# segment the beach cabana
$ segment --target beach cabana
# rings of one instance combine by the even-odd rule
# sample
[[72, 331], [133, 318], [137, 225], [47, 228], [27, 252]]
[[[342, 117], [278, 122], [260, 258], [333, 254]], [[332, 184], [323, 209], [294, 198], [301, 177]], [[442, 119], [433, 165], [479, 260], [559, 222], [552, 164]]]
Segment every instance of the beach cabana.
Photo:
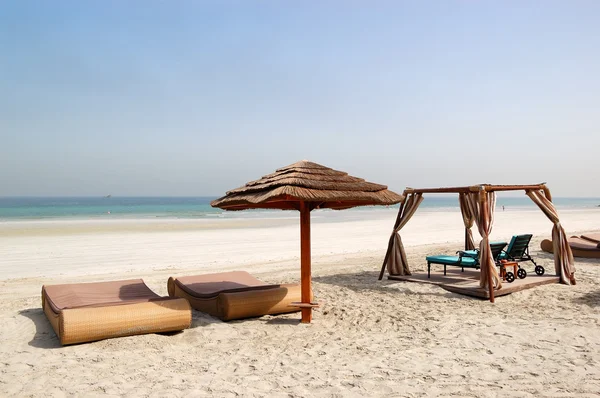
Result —
[[225, 196], [211, 202], [211, 206], [226, 210], [269, 209], [296, 210], [300, 212], [301, 279], [301, 302], [292, 304], [302, 309], [302, 323], [310, 323], [312, 318], [312, 308], [319, 305], [311, 301], [310, 212], [314, 209], [346, 209], [358, 206], [377, 205], [387, 205], [399, 203], [403, 197], [389, 190], [383, 185], [368, 182], [363, 179], [308, 161], [301, 161], [276, 170], [274, 173], [264, 176], [258, 180], [249, 182], [242, 187], [227, 192]]
[[379, 281], [383, 277], [386, 267], [390, 275], [411, 275], [405, 252], [399, 232], [413, 216], [423, 199], [423, 194], [446, 193], [455, 193], [459, 195], [459, 202], [465, 228], [465, 250], [474, 248], [471, 228], [475, 223], [482, 238], [479, 246], [480, 250], [480, 287], [489, 290], [490, 301], [494, 303], [494, 290], [502, 287], [491, 251], [489, 239], [493, 224], [496, 199], [496, 192], [503, 191], [524, 191], [551, 221], [554, 225], [552, 231], [552, 239], [556, 275], [560, 276], [561, 283], [568, 284], [575, 284], [573, 255], [564, 230], [560, 223], [557, 211], [553, 204], [550, 192], [546, 185], [542, 183], [533, 185], [494, 185], [486, 184], [464, 187], [436, 188], [417, 189], [409, 188], [405, 190], [393, 231], [390, 237], [388, 246], [379, 277]]

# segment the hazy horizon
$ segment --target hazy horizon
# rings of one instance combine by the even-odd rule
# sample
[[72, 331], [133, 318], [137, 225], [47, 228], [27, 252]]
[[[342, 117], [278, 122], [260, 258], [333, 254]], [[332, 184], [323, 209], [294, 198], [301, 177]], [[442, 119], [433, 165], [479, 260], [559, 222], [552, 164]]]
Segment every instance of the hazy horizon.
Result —
[[400, 194], [407, 187], [463, 186], [482, 183], [523, 184], [546, 182], [554, 197], [600, 197], [600, 187], [592, 173], [599, 169], [600, 121], [600, 1], [471, 2], [458, 0], [445, 2], [379, 2], [367, 5], [356, 2], [285, 3], [272, 1], [175, 3], [158, 1], [139, 2], [5, 2], [0, 7], [0, 197], [94, 197], [110, 195], [124, 197], [215, 197], [288, 164], [307, 159], [383, 185]]

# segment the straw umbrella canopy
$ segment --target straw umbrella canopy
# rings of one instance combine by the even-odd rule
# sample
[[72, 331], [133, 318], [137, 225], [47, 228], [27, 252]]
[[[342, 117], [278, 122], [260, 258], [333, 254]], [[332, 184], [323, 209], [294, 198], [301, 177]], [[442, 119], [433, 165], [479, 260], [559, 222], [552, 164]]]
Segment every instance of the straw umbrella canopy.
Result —
[[387, 205], [399, 203], [403, 197], [387, 189], [387, 186], [368, 182], [363, 179], [308, 161], [304, 160], [276, 170], [276, 172], [264, 176], [258, 180], [249, 182], [244, 186], [227, 192], [225, 196], [211, 202], [211, 206], [226, 210], [267, 209], [300, 210], [301, 258], [301, 302], [295, 304], [302, 309], [302, 323], [310, 323], [312, 318], [312, 308], [319, 305], [311, 302], [311, 265], [310, 242], [310, 211], [321, 208], [346, 209], [358, 206], [377, 205]]

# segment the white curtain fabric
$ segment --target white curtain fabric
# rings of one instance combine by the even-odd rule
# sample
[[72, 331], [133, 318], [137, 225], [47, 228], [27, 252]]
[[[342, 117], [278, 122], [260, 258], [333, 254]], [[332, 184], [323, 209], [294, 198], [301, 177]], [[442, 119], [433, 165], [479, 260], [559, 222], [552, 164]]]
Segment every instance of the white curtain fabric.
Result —
[[465, 228], [465, 250], [471, 250], [475, 249], [474, 239], [473, 238], [472, 227], [474, 223], [474, 218], [470, 210], [469, 206], [467, 202], [466, 193], [459, 193], [459, 203], [464, 224]]
[[391, 275], [411, 275], [402, 240], [398, 232], [402, 229], [414, 214], [423, 199], [422, 193], [413, 193], [408, 195], [405, 201], [401, 204], [392, 234], [391, 234], [385, 259], [386, 259], [383, 266], [387, 266], [388, 273]]
[[[489, 241], [489, 236], [491, 233], [494, 220], [494, 213], [496, 202], [496, 197], [495, 192], [487, 192], [482, 190], [478, 192], [472, 192], [465, 194], [469, 208], [478, 228], [479, 233], [482, 237], [480, 244], [480, 258], [479, 258], [481, 270], [480, 275], [480, 286], [483, 288], [488, 288], [488, 275], [491, 274], [492, 284], [497, 289], [501, 289], [501, 281], [493, 258], [491, 254], [491, 249]], [[482, 207], [482, 199], [485, 197], [487, 199], [485, 208]]]
[[562, 283], [575, 285], [576, 281], [574, 276], [575, 270], [574, 261], [572, 251], [567, 240], [566, 233], [560, 223], [557, 211], [551, 200], [547, 198], [543, 190], [530, 190], [525, 192], [533, 201], [553, 223], [552, 236], [554, 259], [556, 275], [559, 275]]

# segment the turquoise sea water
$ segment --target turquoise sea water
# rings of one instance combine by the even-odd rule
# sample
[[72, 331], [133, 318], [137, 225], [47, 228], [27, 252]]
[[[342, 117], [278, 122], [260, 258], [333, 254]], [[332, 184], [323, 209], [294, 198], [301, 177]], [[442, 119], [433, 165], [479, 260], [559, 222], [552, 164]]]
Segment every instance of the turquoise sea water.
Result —
[[[211, 208], [210, 203], [215, 197], [49, 197], [6, 197], [0, 199], [0, 220], [22, 220], [74, 218], [78, 219], [103, 218], [101, 219], [120, 218], [223, 218], [275, 217], [281, 216], [283, 212], [276, 210], [259, 210], [232, 212], [226, 212], [220, 209]], [[427, 196], [421, 206], [421, 210], [440, 211], [459, 208], [457, 198], [453, 196]], [[597, 208], [600, 203], [600, 198], [555, 198], [554, 201], [558, 209], [573, 208]], [[518, 210], [536, 207], [528, 197], [503, 197], [499, 196], [497, 200], [498, 212], [502, 206], [509, 210]], [[363, 211], [382, 211], [385, 207], [357, 208]]]

